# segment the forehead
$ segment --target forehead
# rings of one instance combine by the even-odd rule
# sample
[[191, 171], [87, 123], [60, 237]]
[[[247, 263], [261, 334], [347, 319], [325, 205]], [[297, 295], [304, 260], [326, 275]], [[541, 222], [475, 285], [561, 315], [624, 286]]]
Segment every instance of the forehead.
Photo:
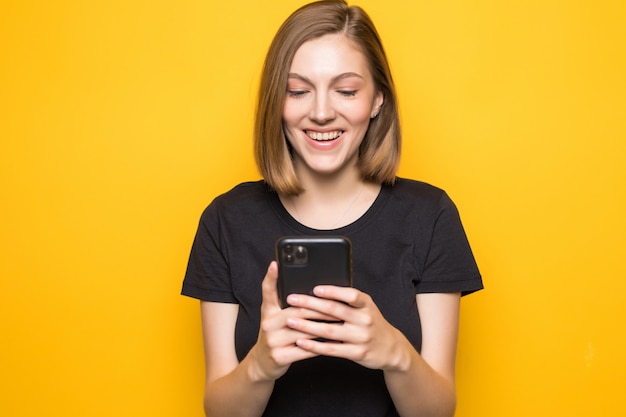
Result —
[[335, 76], [339, 74], [353, 72], [358, 74], [365, 78], [371, 78], [368, 62], [359, 45], [345, 36], [340, 34], [329, 34], [306, 42], [299, 47], [294, 56], [289, 72], [309, 76]]

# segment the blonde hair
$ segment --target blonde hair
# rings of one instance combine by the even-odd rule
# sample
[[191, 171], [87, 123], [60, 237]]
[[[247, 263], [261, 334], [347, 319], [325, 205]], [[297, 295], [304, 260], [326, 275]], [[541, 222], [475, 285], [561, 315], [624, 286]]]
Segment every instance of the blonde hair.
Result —
[[359, 150], [358, 166], [365, 181], [390, 184], [394, 182], [400, 157], [400, 144], [401, 140], [396, 93], [386, 55], [374, 24], [364, 10], [357, 6], [349, 6], [343, 0], [333, 0], [310, 3], [295, 11], [280, 27], [271, 44], [263, 67], [258, 98], [254, 131], [255, 156], [258, 167], [265, 181], [275, 190], [286, 195], [299, 195], [303, 190], [296, 176], [289, 149], [283, 130], [282, 114], [285, 101], [289, 70], [295, 53], [304, 42], [330, 34], [341, 33], [360, 47], [369, 64], [376, 90], [383, 93], [384, 100], [378, 116], [372, 119]]

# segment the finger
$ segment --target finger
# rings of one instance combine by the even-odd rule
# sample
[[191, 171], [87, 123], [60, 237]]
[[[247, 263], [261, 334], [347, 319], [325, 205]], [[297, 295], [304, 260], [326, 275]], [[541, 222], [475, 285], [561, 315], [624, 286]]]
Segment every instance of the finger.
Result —
[[277, 330], [265, 333], [265, 344], [271, 349], [279, 349], [287, 347], [291, 347], [295, 346], [298, 339], [304, 339], [317, 337], [314, 335], [312, 335], [297, 329], [293, 329], [288, 327], [284, 327], [284, 328]]
[[311, 320], [330, 321], [340, 321], [340, 319], [336, 317], [322, 312], [307, 308], [304, 308], [292, 306], [287, 308], [288, 316], [286, 317], [294, 318], [298, 318]]
[[277, 290], [278, 271], [276, 261], [272, 261], [269, 266], [267, 270], [266, 274], [262, 282], [262, 292], [263, 304], [266, 304], [272, 307], [280, 307]]
[[292, 305], [300, 308], [319, 312], [319, 313], [329, 317], [324, 320], [339, 321], [347, 321], [360, 320], [354, 315], [358, 314], [358, 310], [344, 302], [333, 299], [326, 299], [318, 297], [298, 294], [294, 295], [293, 294], [288, 297], [288, 302]]
[[297, 346], [303, 350], [319, 355], [333, 357], [337, 357], [357, 361], [362, 360], [365, 354], [365, 350], [361, 346], [343, 343], [339, 341], [334, 341], [330, 339], [326, 341], [321, 341], [310, 339], [298, 339]]
[[290, 328], [287, 323], [289, 319], [312, 320], [338, 320], [335, 318], [315, 311], [304, 309], [291, 307], [284, 309], [277, 307], [271, 313], [265, 314], [260, 323], [260, 330], [264, 337], [267, 345], [274, 348], [291, 345], [295, 345], [295, 341], [299, 338], [311, 337], [310, 334]]
[[343, 322], [337, 321], [329, 322], [311, 321], [313, 320], [291, 318], [287, 320], [287, 324], [290, 328], [305, 334], [314, 339], [319, 338], [336, 341], [343, 342], [347, 341], [350, 338]]
[[[289, 365], [295, 362], [311, 358], [318, 356], [318, 354], [312, 351], [307, 350], [301, 348], [295, 344], [281, 348], [275, 350], [274, 355], [276, 361], [279, 366]], [[302, 340], [308, 340], [306, 339], [299, 339]]]
[[329, 299], [340, 301], [356, 308], [361, 308], [366, 307], [370, 297], [366, 294], [354, 288], [328, 285], [321, 285], [315, 287], [313, 290], [314, 295], [320, 298]]

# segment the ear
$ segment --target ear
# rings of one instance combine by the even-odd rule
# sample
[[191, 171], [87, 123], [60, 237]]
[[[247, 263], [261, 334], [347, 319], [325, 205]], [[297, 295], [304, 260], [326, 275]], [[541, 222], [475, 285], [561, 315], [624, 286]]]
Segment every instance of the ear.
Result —
[[371, 117], [372, 119], [376, 118], [380, 111], [384, 101], [384, 96], [382, 92], [377, 92], [375, 97], [374, 100], [372, 108]]

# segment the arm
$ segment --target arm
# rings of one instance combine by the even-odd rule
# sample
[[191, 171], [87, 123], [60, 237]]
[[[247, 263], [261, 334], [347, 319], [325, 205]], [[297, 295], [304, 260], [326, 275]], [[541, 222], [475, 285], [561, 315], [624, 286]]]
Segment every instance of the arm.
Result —
[[235, 417], [240, 416], [252, 417], [259, 416], [263, 413], [273, 389], [275, 380], [284, 374], [292, 362], [316, 356], [315, 353], [303, 350], [295, 345], [296, 339], [305, 339], [311, 336], [289, 329], [286, 325], [287, 317], [302, 318], [318, 318], [324, 316], [302, 309], [281, 309], [276, 289], [277, 269], [274, 261], [270, 266], [262, 285], [263, 299], [261, 307], [261, 324], [258, 340], [245, 358], [239, 363], [236, 357], [234, 335], [239, 305], [208, 302], [202, 302], [201, 307], [206, 373], [206, 383], [204, 399], [205, 414], [210, 417], [217, 416]]
[[422, 355], [418, 353], [400, 331], [389, 324], [368, 295], [352, 288], [324, 286], [315, 288], [315, 293], [319, 298], [304, 296], [290, 296], [288, 300], [291, 305], [320, 311], [344, 321], [343, 325], [320, 323], [297, 319], [289, 319], [288, 325], [297, 330], [340, 342], [319, 342], [309, 339], [297, 339], [298, 346], [317, 354], [347, 358], [371, 369], [383, 369], [388, 389], [400, 416], [452, 416], [455, 410], [456, 398], [454, 378], [460, 293], [440, 294], [421, 294], [416, 296], [422, 324]]
[[405, 338], [404, 353], [398, 352], [404, 359], [400, 361], [401, 365], [397, 370], [385, 371], [385, 380], [396, 407], [402, 416], [453, 416], [456, 404], [455, 375], [455, 364], [459, 317], [460, 294], [456, 293], [417, 294], [417, 302], [422, 328], [422, 344], [421, 355], [416, 352]]
[[255, 381], [250, 374], [249, 363], [244, 360], [240, 365], [235, 354], [234, 337], [235, 324], [238, 312], [238, 305], [207, 302], [201, 302], [201, 308], [206, 369], [206, 382], [204, 398], [204, 407], [206, 416], [235, 416], [239, 413], [243, 416], [251, 416], [260, 415], [264, 409], [273, 387], [273, 381]]

